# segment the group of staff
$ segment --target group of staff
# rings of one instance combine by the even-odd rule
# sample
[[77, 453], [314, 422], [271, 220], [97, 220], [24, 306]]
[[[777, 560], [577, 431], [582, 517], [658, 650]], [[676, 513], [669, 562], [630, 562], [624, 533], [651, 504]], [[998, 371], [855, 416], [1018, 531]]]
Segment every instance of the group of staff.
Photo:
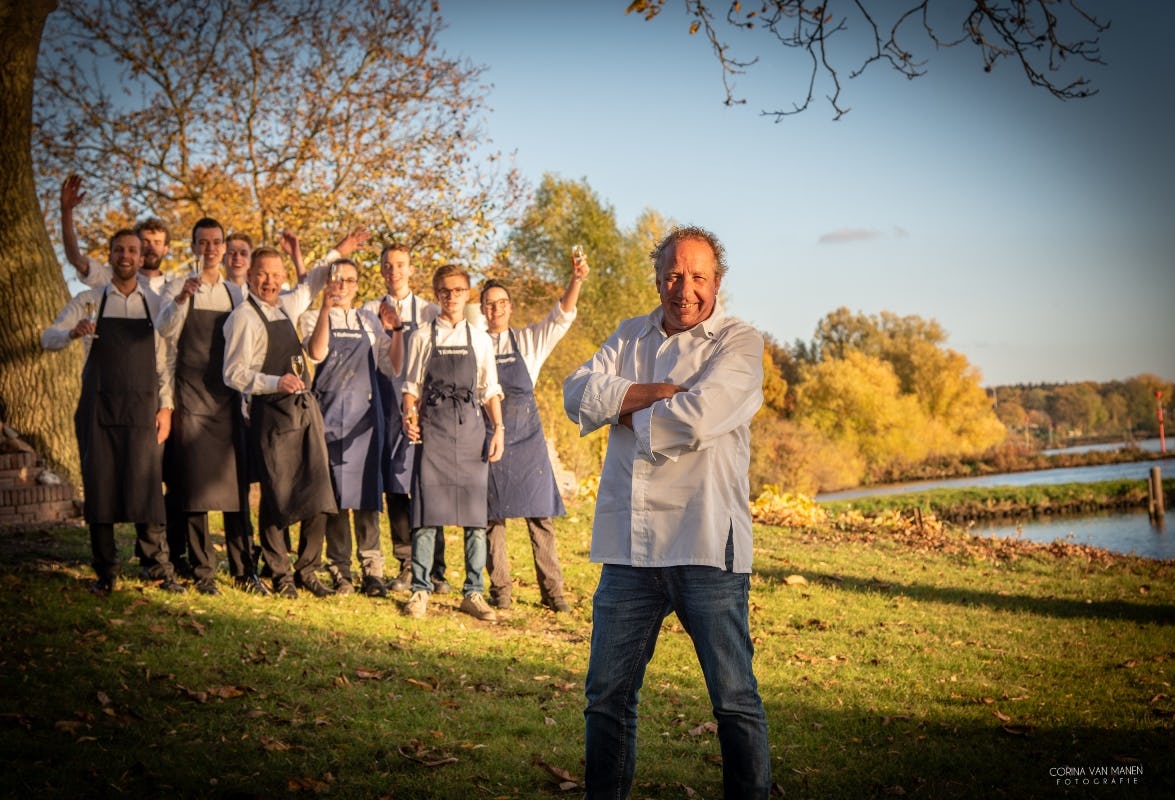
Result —
[[[167, 227], [155, 218], [113, 234], [106, 265], [80, 253], [72, 213], [84, 198], [79, 177], [70, 175], [61, 188], [62, 233], [66, 254], [88, 289], [72, 299], [42, 335], [42, 346], [55, 351], [80, 338], [87, 349], [76, 423], [97, 594], [110, 594], [119, 572], [113, 524], [133, 521], [143, 574], [168, 592], [185, 592], [184, 576], [203, 594], [219, 594], [208, 511], [223, 511], [229, 574], [238, 590], [296, 598], [300, 588], [320, 597], [357, 591], [352, 569], [352, 529], [362, 577], [359, 590], [372, 597], [411, 589], [404, 613], [422, 617], [432, 593], [450, 591], [445, 576], [443, 526], [464, 527], [465, 577], [461, 610], [486, 621], [511, 605], [511, 581], [505, 547], [505, 519], [527, 519], [543, 604], [555, 611], [568, 611], [550, 518], [564, 513], [534, 402], [534, 381], [544, 360], [575, 319], [580, 288], [590, 269], [577, 253], [566, 290], [546, 319], [522, 329], [509, 328], [512, 305], [504, 285], [490, 281], [480, 291], [485, 330], [464, 318], [471, 288], [469, 274], [454, 264], [439, 268], [431, 281], [438, 303], [427, 302], [411, 292], [412, 262], [407, 248], [390, 244], [379, 254], [387, 295], [357, 307], [359, 268], [351, 256], [369, 240], [365, 228], [351, 230], [312, 270], [304, 270], [297, 236], [283, 231], [281, 249], [252, 246], [252, 239], [207, 217], [192, 230], [193, 267], [188, 274], [167, 279], [160, 268], [171, 247]], [[379, 517], [385, 503], [399, 574], [385, 584]], [[253, 481], [260, 484], [259, 549], [254, 543], [248, 492]], [[293, 262], [299, 279], [291, 289], [283, 251]], [[300, 522], [297, 552], [291, 553], [290, 526]], [[324, 547], [332, 588], [320, 581]], [[487, 602], [482, 574], [489, 560], [491, 592]]]

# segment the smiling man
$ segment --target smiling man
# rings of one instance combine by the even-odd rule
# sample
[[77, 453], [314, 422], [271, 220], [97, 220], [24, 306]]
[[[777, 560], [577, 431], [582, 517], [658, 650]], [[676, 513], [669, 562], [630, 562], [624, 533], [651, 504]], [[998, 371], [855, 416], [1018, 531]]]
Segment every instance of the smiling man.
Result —
[[714, 234], [698, 227], [675, 228], [652, 252], [661, 306], [646, 316], [624, 320], [596, 354], [563, 383], [565, 410], [583, 435], [609, 425], [608, 447], [598, 490], [590, 557], [603, 565], [593, 604], [593, 629], [585, 692], [586, 797], [628, 797], [635, 773], [638, 693], [664, 617], [674, 611], [697, 651], [717, 722], [726, 798], [768, 798], [770, 790], [770, 761], [765, 713], [753, 671], [748, 609], [752, 546], [749, 506], [749, 423], [762, 403], [762, 338], [753, 328], [726, 315], [717, 297], [726, 268], [724, 251]]

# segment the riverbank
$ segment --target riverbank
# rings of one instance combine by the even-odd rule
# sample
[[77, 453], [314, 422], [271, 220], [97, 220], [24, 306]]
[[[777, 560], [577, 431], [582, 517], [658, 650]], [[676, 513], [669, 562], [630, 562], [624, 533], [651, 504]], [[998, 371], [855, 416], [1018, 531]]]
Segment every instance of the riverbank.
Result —
[[[923, 513], [929, 512], [941, 519], [956, 523], [999, 518], [1025, 518], [1050, 515], [1087, 513], [1108, 510], [1147, 509], [1148, 494], [1145, 482], [1134, 480], [1114, 480], [1093, 483], [936, 489], [856, 498], [849, 500], [829, 501], [821, 505], [832, 515], [855, 511], [867, 516], [875, 516], [886, 512], [919, 510]], [[1163, 479], [1164, 496], [1169, 513], [1175, 513], [1175, 479]]]

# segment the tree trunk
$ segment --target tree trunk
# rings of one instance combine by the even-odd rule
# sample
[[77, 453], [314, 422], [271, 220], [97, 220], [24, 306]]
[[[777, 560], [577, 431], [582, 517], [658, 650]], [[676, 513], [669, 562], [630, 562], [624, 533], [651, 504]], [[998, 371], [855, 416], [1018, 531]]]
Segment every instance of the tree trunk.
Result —
[[0, 0], [0, 148], [0, 296], [3, 300], [5, 322], [0, 327], [0, 419], [20, 432], [51, 466], [77, 484], [80, 473], [72, 416], [79, 393], [82, 347], [71, 346], [56, 354], [43, 351], [39, 343], [40, 334], [71, 296], [55, 256], [35, 190], [31, 152], [32, 103], [38, 50], [46, 18], [57, 6], [56, 0]]

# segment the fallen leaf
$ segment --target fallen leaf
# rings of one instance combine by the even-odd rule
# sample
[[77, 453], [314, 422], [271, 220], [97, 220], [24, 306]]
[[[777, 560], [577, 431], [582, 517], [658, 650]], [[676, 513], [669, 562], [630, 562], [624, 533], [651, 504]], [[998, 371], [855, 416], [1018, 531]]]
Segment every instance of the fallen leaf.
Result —
[[404, 745], [398, 746], [398, 752], [404, 757], [428, 767], [435, 767], [458, 762], [460, 760], [453, 756], [426, 750], [417, 743], [412, 746]]
[[361, 668], [356, 669], [356, 676], [362, 680], [379, 680], [383, 678], [383, 673], [379, 671]]
[[274, 738], [262, 735], [260, 738], [261, 743], [264, 749], [268, 751], [277, 752], [287, 751], [291, 748], [288, 744]]
[[97, 698], [99, 702], [102, 706], [108, 706], [111, 702], [110, 697], [106, 693], [102, 691], [97, 691]]
[[807, 585], [808, 581], [803, 576], [796, 574], [786, 576], [785, 581], [785, 585]]
[[223, 686], [221, 687], [215, 687], [208, 689], [208, 694], [217, 697], [224, 699], [229, 699], [242, 696], [246, 693], [246, 689], [234, 686]]
[[78, 721], [68, 720], [63, 720], [55, 722], [54, 729], [72, 734], [76, 734], [82, 723]]
[[1012, 718], [1009, 716], [1002, 713], [998, 710], [993, 710], [993, 715], [1002, 722], [1011, 722]]
[[715, 721], [711, 720], [701, 724], [689, 730], [688, 734], [692, 736], [698, 736], [707, 733], [717, 733], [718, 727]]
[[555, 720], [548, 716], [544, 718], [544, 724], [548, 726], [554, 726], [557, 724]]
[[439, 687], [439, 682], [435, 678], [428, 681], [425, 681], [413, 678], [406, 678], [405, 680], [409, 683], [430, 692], [436, 691]]
[[565, 784], [569, 784], [573, 788], [579, 787], [578, 781], [572, 776], [570, 772], [560, 767], [554, 766], [536, 756], [532, 758], [532, 765], [537, 766], [543, 769], [560, 781], [560, 789], [567, 791]]

